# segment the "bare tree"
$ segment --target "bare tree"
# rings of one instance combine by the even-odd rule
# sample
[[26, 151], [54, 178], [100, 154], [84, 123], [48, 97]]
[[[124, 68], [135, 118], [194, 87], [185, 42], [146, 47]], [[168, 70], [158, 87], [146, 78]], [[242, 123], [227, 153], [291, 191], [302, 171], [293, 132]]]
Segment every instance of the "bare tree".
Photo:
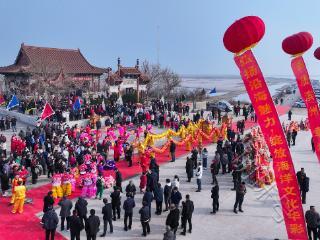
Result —
[[150, 94], [150, 90], [152, 93], [152, 89], [154, 89], [158, 84], [160, 80], [161, 73], [161, 69], [159, 64], [151, 64], [147, 61], [145, 60], [142, 64], [141, 68], [143, 73], [147, 75], [148, 76], [150, 80], [148, 84], [147, 85], [147, 94]]
[[161, 71], [161, 82], [163, 94], [166, 98], [171, 97], [171, 95], [173, 91], [176, 87], [180, 86], [181, 80], [181, 78], [169, 68], [166, 68]]
[[51, 82], [58, 78], [61, 73], [62, 69], [62, 67], [56, 66], [51, 65], [46, 58], [42, 58], [44, 59], [39, 59], [38, 61], [33, 63], [31, 67], [31, 73], [32, 71], [30, 78], [31, 82], [30, 88], [34, 88], [29, 90], [34, 91], [35, 91], [39, 93], [39, 94], [43, 94], [49, 91], [49, 93], [53, 86], [52, 86]]
[[147, 61], [144, 61], [142, 65], [142, 70], [150, 79], [150, 81], [147, 86], [147, 90], [149, 95], [157, 97], [166, 96], [164, 97], [168, 98], [172, 97], [172, 94], [176, 88], [180, 86], [181, 80], [180, 76], [173, 71], [169, 68], [163, 68], [158, 64], [151, 64]]
[[80, 88], [84, 87], [88, 80], [83, 80], [76, 78], [72, 75], [66, 74], [61, 66], [57, 65], [54, 66], [46, 61], [44, 58], [43, 61], [38, 61], [32, 65], [32, 73], [30, 77], [31, 82], [29, 92], [37, 92], [41, 95], [46, 94], [54, 94], [56, 95], [70, 92]]

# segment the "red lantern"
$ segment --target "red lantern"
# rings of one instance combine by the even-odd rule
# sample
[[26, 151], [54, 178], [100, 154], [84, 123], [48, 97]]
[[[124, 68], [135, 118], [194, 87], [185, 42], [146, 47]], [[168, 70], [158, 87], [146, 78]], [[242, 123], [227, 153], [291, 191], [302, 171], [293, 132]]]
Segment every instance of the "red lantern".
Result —
[[295, 34], [288, 37], [283, 40], [282, 44], [282, 48], [287, 54], [294, 55], [301, 54], [308, 50], [312, 45], [313, 43], [313, 38], [311, 34], [307, 32], [301, 32], [296, 34]]
[[320, 60], [320, 47], [318, 47], [314, 52], [314, 56], [316, 59]]
[[265, 27], [264, 23], [260, 17], [254, 16], [247, 16], [236, 21], [227, 29], [224, 35], [223, 40], [225, 48], [229, 51], [234, 53], [238, 53], [245, 49], [250, 47], [260, 41], [264, 35], [265, 31]]

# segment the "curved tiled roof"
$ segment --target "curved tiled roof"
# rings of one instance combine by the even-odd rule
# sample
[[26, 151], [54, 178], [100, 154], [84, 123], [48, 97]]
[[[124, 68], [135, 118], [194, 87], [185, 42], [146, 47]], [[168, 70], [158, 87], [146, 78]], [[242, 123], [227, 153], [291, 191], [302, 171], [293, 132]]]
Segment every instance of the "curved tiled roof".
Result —
[[[15, 62], [15, 64], [5, 67], [0, 67], [0, 73], [13, 73], [21, 71], [40, 73], [45, 67], [47, 71], [54, 73], [59, 73], [62, 69], [65, 74], [95, 74], [99, 75], [105, 73], [108, 69], [100, 68], [91, 65], [85, 58], [82, 54], [79, 49], [69, 49], [49, 48], [45, 47], [29, 46], [22, 44], [19, 53]], [[25, 68], [20, 68], [23, 66]]]

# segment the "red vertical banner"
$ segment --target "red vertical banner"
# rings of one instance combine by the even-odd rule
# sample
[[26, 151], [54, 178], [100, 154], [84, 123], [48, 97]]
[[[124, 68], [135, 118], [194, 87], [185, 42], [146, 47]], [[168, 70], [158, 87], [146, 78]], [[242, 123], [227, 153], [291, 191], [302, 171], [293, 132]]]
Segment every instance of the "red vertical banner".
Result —
[[307, 239], [306, 229], [303, 210], [301, 201], [300, 194], [293, 163], [287, 143], [276, 109], [260, 68], [251, 50], [249, 50], [234, 58], [235, 61], [240, 70], [240, 73], [254, 109], [257, 115], [258, 122], [267, 144], [273, 160], [273, 167], [284, 219], [288, 235], [288, 239], [298, 239], [302, 240]]
[[302, 56], [294, 58], [291, 62], [291, 66], [294, 74], [296, 78], [297, 83], [301, 96], [305, 103], [308, 111], [308, 117], [312, 135], [314, 143], [316, 154], [319, 162], [320, 160], [320, 119], [318, 103], [314, 93], [313, 89], [305, 63]]

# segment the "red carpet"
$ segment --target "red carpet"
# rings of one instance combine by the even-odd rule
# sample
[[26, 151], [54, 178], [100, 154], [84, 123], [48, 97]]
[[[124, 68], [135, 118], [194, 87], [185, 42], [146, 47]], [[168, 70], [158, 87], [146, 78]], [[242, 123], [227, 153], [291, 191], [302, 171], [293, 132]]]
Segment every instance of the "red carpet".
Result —
[[[42, 212], [43, 202], [43, 198], [51, 188], [51, 184], [46, 184], [46, 185], [27, 191], [27, 196], [33, 199], [33, 204], [24, 204], [24, 214], [12, 214], [11, 211], [12, 207], [8, 207], [9, 198], [1, 198], [0, 209], [1, 220], [0, 223], [0, 239], [15, 240], [44, 240], [44, 231], [41, 227], [39, 218], [35, 215]], [[137, 161], [134, 157], [134, 163], [131, 168], [127, 168], [127, 164], [124, 160], [116, 164], [122, 174], [124, 180], [141, 173], [140, 172], [141, 170], [139, 164], [138, 166]], [[160, 165], [165, 163], [170, 160], [168, 152], [156, 155], [157, 161]], [[177, 146], [176, 155], [177, 158], [187, 154], [185, 150], [185, 146]], [[291, 108], [287, 106], [277, 106], [277, 109], [279, 116], [284, 114]], [[258, 124], [248, 120], [246, 123], [246, 130]], [[81, 191], [79, 188], [77, 191], [72, 194], [72, 198], [76, 198], [80, 195]], [[60, 240], [65, 239], [63, 236], [57, 233], [55, 239]], [[207, 145], [211, 143], [210, 141], [204, 139], [203, 144]], [[232, 127], [235, 128], [235, 122]]]

